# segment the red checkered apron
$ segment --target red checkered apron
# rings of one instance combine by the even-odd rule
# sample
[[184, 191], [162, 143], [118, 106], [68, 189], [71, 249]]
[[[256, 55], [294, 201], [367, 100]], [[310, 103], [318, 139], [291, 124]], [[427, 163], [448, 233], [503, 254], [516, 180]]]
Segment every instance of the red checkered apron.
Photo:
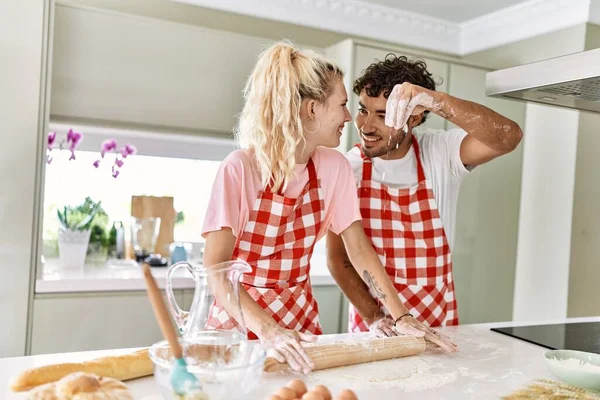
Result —
[[[248, 221], [239, 238], [232, 257], [246, 261], [252, 268], [252, 272], [243, 275], [241, 281], [252, 298], [281, 326], [288, 329], [316, 334], [322, 334], [318, 316], [318, 307], [312, 292], [309, 275], [311, 255], [324, 219], [324, 202], [313, 161], [310, 159], [307, 166], [309, 175], [309, 181], [298, 198], [291, 198], [265, 190], [259, 193]], [[239, 329], [238, 323], [216, 302], [211, 308], [206, 328], [228, 330]], [[248, 335], [249, 339], [257, 339], [256, 335], [249, 331]]]
[[[409, 188], [393, 189], [372, 180], [372, 161], [361, 152], [363, 159], [362, 179], [358, 188], [363, 226], [402, 301], [416, 318], [431, 327], [443, 325], [458, 325], [458, 317], [452, 273], [451, 251], [444, 230], [430, 182], [426, 180], [421, 161], [419, 146], [415, 137], [413, 137], [413, 146], [417, 161], [418, 185]], [[349, 319], [349, 332], [368, 331], [368, 327], [362, 320], [356, 309], [351, 304]], [[386, 315], [390, 315], [382, 305], [382, 310]]]

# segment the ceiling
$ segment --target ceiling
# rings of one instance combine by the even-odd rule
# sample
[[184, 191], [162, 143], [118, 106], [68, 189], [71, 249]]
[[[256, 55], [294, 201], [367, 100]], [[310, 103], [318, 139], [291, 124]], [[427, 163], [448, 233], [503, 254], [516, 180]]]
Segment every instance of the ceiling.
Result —
[[169, 0], [230, 12], [348, 35], [420, 48], [449, 54], [462, 56], [590, 22], [600, 19], [600, 0], [361, 0]]
[[497, 11], [526, 2], [528, 0], [419, 0], [414, 0], [410, 1], [404, 0], [366, 0], [366, 2], [375, 3], [389, 7], [417, 13], [457, 23], [461, 23]]

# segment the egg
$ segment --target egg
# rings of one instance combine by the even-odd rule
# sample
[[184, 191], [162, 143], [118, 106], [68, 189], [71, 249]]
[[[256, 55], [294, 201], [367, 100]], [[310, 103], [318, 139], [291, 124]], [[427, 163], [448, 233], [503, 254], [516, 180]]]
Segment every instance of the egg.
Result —
[[270, 397], [269, 396], [268, 400], [283, 400], [280, 396], [274, 395]]
[[324, 398], [319, 393], [314, 391], [311, 391], [303, 395], [301, 400], [324, 400]]
[[312, 390], [312, 392], [315, 392], [321, 395], [323, 399], [324, 400], [331, 400], [332, 398], [332, 396], [328, 388], [322, 385], [316, 385]]
[[346, 389], [339, 393], [337, 400], [358, 400], [358, 398], [353, 391], [349, 390], [350, 389]]
[[287, 384], [287, 387], [294, 391], [296, 393], [296, 397], [298, 398], [302, 396], [307, 392], [307, 388], [305, 384], [302, 380], [296, 380], [293, 380]]
[[293, 400], [298, 397], [297, 396], [295, 392], [291, 389], [288, 387], [281, 387], [276, 394], [277, 396], [281, 397], [282, 400]]

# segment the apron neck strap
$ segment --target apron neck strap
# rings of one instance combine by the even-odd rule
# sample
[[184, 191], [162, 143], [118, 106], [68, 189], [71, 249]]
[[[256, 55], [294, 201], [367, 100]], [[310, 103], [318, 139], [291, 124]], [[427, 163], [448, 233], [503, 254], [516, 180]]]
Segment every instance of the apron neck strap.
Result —
[[[412, 144], [413, 150], [414, 150], [417, 163], [418, 182], [425, 182], [425, 176], [424, 171], [421, 160], [420, 149], [418, 142], [415, 136], [411, 134]], [[354, 147], [357, 147], [363, 160], [362, 180], [371, 180], [372, 176], [372, 160], [363, 153], [362, 148], [359, 143]]]

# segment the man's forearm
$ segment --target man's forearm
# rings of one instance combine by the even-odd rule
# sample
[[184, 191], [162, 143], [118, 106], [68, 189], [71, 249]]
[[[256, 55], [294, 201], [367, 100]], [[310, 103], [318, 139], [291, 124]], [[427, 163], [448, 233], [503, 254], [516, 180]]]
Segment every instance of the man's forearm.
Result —
[[370, 325], [377, 320], [385, 316], [381, 310], [378, 302], [370, 294], [367, 286], [348, 259], [338, 258], [328, 260], [328, 267], [331, 274], [344, 294], [358, 311], [360, 315], [367, 325]]
[[429, 91], [434, 100], [431, 111], [455, 124], [464, 130], [469, 134], [492, 149], [507, 153], [515, 149], [522, 138], [522, 131], [518, 124], [511, 120], [480, 104], [454, 97], [446, 93], [441, 92]]

